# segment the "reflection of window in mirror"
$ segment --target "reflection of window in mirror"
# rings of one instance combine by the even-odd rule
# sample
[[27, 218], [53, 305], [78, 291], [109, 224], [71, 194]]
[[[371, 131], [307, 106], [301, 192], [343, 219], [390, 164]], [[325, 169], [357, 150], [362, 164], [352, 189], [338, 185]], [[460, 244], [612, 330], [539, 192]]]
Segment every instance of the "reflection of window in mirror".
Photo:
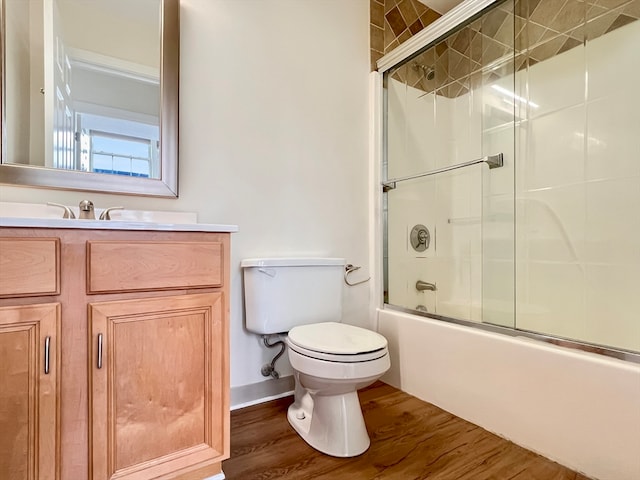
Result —
[[[159, 147], [160, 133], [158, 117], [159, 112], [141, 112], [142, 108], [137, 112], [132, 111], [131, 105], [136, 103], [135, 99], [130, 99], [128, 110], [100, 105], [95, 102], [76, 102], [76, 137], [81, 143], [78, 154], [76, 170], [100, 173], [112, 173], [149, 178], [160, 178], [160, 160]], [[124, 169], [105, 167], [104, 163], [95, 161], [102, 154], [112, 154], [112, 160], [122, 165], [126, 158], [130, 166]], [[142, 84], [140, 89], [130, 88], [133, 92], [138, 93], [138, 99], [144, 96], [145, 87], [152, 87], [148, 90], [157, 89], [157, 85]], [[142, 171], [137, 166], [141, 160], [146, 165]], [[98, 83], [87, 84], [87, 90], [93, 89]], [[108, 145], [104, 143], [106, 139], [110, 139]], [[145, 145], [142, 152], [141, 145]], [[141, 106], [146, 104], [142, 101]]]
[[83, 156], [81, 165], [83, 171], [88, 171], [148, 178], [152, 176], [158, 167], [158, 141], [153, 139], [114, 134], [96, 130], [83, 130], [82, 137], [82, 144], [87, 146], [87, 150], [83, 152]]

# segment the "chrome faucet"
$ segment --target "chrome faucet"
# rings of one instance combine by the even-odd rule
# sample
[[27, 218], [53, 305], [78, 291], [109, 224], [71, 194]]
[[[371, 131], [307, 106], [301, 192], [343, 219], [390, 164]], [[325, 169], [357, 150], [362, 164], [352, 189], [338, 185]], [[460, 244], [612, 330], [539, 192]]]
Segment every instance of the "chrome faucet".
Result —
[[114, 210], [122, 210], [125, 208], [121, 206], [117, 206], [119, 207], [110, 207], [104, 210], [101, 214], [99, 218], [99, 220], [111, 220], [110, 212]]
[[437, 289], [436, 285], [435, 284], [422, 281], [418, 280], [415, 286], [416, 290], [421, 291], [421, 292], [426, 290], [431, 291], [436, 291]]
[[95, 220], [94, 206], [92, 202], [88, 200], [82, 200], [79, 204], [79, 219], [86, 219]]
[[[79, 204], [79, 218], [83, 219], [96, 220], [93, 202], [89, 200], [82, 200]], [[74, 212], [67, 206], [51, 202], [47, 202], [47, 205], [58, 207], [64, 209], [63, 218], [68, 219], [76, 219]], [[125, 207], [120, 206], [116, 207], [110, 207], [103, 210], [99, 217], [99, 220], [111, 220], [110, 213], [114, 210], [123, 210]]]

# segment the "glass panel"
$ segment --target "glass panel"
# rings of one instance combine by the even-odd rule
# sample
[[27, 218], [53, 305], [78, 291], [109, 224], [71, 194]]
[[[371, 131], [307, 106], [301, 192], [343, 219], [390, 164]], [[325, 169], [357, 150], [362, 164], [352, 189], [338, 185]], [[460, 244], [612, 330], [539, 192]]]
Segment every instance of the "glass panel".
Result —
[[403, 171], [403, 166], [407, 161], [407, 154], [406, 139], [409, 120], [407, 113], [407, 93], [408, 87], [406, 81], [408, 67], [404, 65], [386, 74], [385, 80], [387, 105], [386, 106], [386, 123], [387, 127], [386, 144], [387, 148], [386, 157], [386, 168], [389, 176], [399, 176], [398, 172]]
[[515, 21], [512, 2], [506, 2], [476, 21], [473, 26], [480, 32], [473, 40], [478, 43], [476, 50], [482, 53], [480, 63], [481, 67], [472, 80], [474, 101], [480, 117], [482, 145], [482, 155], [491, 155], [499, 152], [503, 153], [504, 165], [501, 169], [483, 170], [482, 225], [482, 302], [484, 322], [509, 327], [515, 326], [514, 256], [515, 252], [514, 215], [515, 168], [514, 135], [516, 124], [515, 112], [521, 107], [519, 97], [515, 91]]
[[[436, 249], [435, 234], [437, 209], [436, 200], [436, 183], [433, 177], [403, 183], [388, 196], [388, 223], [387, 227], [388, 243], [388, 303], [416, 310], [435, 312], [435, 291], [420, 292], [416, 288], [416, 282], [420, 280], [425, 282], [436, 283]], [[419, 229], [428, 231], [429, 241], [423, 241], [423, 246], [416, 251], [411, 245], [411, 241], [416, 242], [421, 237]], [[419, 227], [412, 233], [414, 226]]]
[[640, 275], [640, 215], [629, 206], [640, 206], [640, 92], [637, 87], [638, 67], [640, 63], [640, 51], [637, 47], [640, 41], [640, 0], [629, 2], [598, 2], [588, 12], [589, 19], [585, 29], [586, 46], [585, 50], [587, 81], [587, 95], [585, 107], [584, 157], [585, 197], [585, 232], [584, 248], [578, 250], [584, 266], [585, 290], [585, 319], [582, 339], [588, 342], [640, 352], [640, 298], [636, 292]]
[[460, 319], [481, 321], [481, 204], [481, 165], [476, 165], [468, 168], [400, 183], [388, 198], [389, 303], [411, 309]]
[[640, 52], [636, 47], [640, 38], [640, 1], [613, 2], [568, 0], [558, 12], [557, 1], [543, 0], [539, 2], [520, 2], [521, 8], [516, 10], [523, 28], [518, 34], [519, 70], [516, 76], [516, 90], [522, 99], [517, 130], [517, 233], [516, 254], [517, 328], [604, 346], [640, 351], [640, 324], [637, 313], [640, 301], [634, 292], [640, 273], [640, 244], [635, 240], [640, 232], [640, 216], [635, 213], [625, 214], [629, 205], [640, 205], [640, 114], [640, 93], [635, 85]]
[[[411, 58], [386, 77], [388, 99], [386, 177], [398, 179], [385, 196], [385, 222], [386, 302], [409, 309], [467, 321], [488, 323], [618, 349], [640, 352], [640, 297], [636, 293], [640, 271], [640, 217], [633, 207], [640, 204], [640, 92], [636, 82], [640, 60], [640, 0], [565, 0], [520, 0], [503, 2]], [[502, 152], [504, 166], [490, 170], [483, 164], [417, 177], [428, 172]]]
[[[513, 257], [514, 159], [514, 63], [512, 2], [506, 2], [497, 9], [465, 26], [440, 42], [424, 50], [387, 76], [387, 178], [410, 176], [478, 159], [483, 156], [504, 153], [508, 167], [489, 171], [487, 165], [479, 164], [411, 180], [400, 181], [386, 195], [387, 234], [386, 255], [388, 302], [405, 308], [468, 321], [514, 325]], [[427, 231], [430, 242], [428, 249], [416, 244], [422, 231]], [[511, 95], [506, 95], [495, 89], [496, 84]], [[499, 32], [501, 42], [489, 38]], [[403, 84], [393, 76], [403, 78]]]

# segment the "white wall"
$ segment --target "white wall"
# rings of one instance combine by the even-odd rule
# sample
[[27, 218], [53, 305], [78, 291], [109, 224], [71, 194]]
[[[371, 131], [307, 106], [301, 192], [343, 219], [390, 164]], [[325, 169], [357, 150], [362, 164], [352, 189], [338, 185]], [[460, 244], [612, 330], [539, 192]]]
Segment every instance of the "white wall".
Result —
[[[231, 321], [231, 386], [239, 386], [263, 381], [259, 368], [274, 355], [262, 346], [258, 337], [243, 329], [241, 259], [259, 256], [317, 255], [345, 257], [350, 263], [362, 266], [362, 277], [368, 276], [369, 244], [368, 177], [368, 1], [327, 0], [308, 2], [289, 0], [249, 1], [223, 0], [182, 0], [181, 20], [180, 199], [172, 200], [2, 186], [0, 200], [22, 202], [52, 201], [76, 206], [82, 198], [91, 198], [99, 208], [119, 204], [131, 209], [196, 211], [200, 222], [238, 224], [240, 231], [232, 236]], [[370, 326], [368, 286], [345, 288], [344, 308], [346, 321], [360, 326]], [[277, 364], [283, 375], [291, 372], [284, 359]]]

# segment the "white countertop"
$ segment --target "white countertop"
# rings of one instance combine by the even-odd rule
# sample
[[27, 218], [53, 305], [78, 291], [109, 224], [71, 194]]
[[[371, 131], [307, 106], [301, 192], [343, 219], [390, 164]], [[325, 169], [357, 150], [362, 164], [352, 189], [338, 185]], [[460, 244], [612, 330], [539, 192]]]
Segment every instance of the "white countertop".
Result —
[[237, 225], [217, 224], [191, 223], [164, 223], [109, 220], [110, 221], [98, 220], [62, 219], [38, 218], [0, 217], [0, 227], [22, 227], [45, 228], [93, 229], [116, 230], [138, 230], [161, 231], [189, 231], [212, 232], [227, 232], [231, 233], [239, 231]]
[[0, 227], [17, 227], [50, 228], [89, 229], [116, 230], [135, 230], [158, 231], [184, 231], [233, 233], [238, 231], [238, 225], [193, 223], [164, 223], [109, 220], [93, 220], [37, 218], [0, 217]]
[[[112, 211], [112, 220], [102, 220], [66, 219], [62, 217], [63, 210], [58, 207], [45, 204], [34, 204], [11, 202], [0, 202], [0, 227], [60, 228], [79, 229], [124, 230], [159, 231], [179, 231], [231, 233], [239, 231], [237, 225], [198, 223], [196, 212], [166, 211], [148, 211], [124, 209]], [[103, 209], [95, 208], [95, 215], [97, 219], [100, 215]], [[78, 218], [79, 214], [77, 207], [69, 207]]]

